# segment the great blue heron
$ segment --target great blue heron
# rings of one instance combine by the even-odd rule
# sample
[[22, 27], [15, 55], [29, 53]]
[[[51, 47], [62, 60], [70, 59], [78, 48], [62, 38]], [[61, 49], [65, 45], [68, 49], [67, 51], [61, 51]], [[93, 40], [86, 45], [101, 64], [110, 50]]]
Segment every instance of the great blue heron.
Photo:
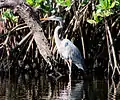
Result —
[[63, 28], [63, 21], [61, 17], [60, 17], [50, 16], [52, 17], [44, 18], [39, 19], [42, 20], [54, 20], [59, 22], [59, 25], [55, 28], [54, 33], [55, 42], [59, 53], [60, 53], [67, 63], [69, 68], [69, 73], [71, 77], [71, 71], [72, 63], [76, 65], [78, 68], [83, 70], [84, 72], [84, 61], [79, 50], [70, 40], [66, 39], [61, 40], [58, 35], [60, 29]]

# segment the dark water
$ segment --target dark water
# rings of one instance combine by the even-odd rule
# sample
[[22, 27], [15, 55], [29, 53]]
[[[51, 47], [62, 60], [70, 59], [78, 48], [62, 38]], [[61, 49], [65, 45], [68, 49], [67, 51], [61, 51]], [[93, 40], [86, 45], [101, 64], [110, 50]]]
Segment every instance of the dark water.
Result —
[[68, 77], [61, 78], [59, 81], [55, 82], [53, 79], [49, 78], [43, 74], [42, 74], [38, 77], [33, 77], [27, 74], [23, 75], [18, 75], [20, 76], [16, 78], [16, 76], [12, 76], [8, 78], [5, 78], [1, 79], [0, 84], [0, 100], [120, 100], [120, 82], [114, 83], [114, 81], [109, 82], [108, 80], [100, 80], [96, 79], [86, 80], [73, 80], [70, 82], [69, 83]]

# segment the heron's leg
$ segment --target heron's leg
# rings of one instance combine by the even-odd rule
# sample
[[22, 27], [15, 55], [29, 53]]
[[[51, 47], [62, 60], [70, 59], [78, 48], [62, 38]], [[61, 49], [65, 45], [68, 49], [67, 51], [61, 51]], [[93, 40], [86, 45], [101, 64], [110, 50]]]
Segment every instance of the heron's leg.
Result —
[[69, 73], [71, 73], [70, 63], [69, 60], [65, 60], [65, 61], [67, 64], [69, 69]]
[[65, 61], [69, 67], [70, 64], [69, 61], [65, 59]]
[[69, 72], [71, 78], [71, 71], [72, 65], [72, 61], [73, 60], [69, 59], [69, 63], [68, 68], [69, 66]]
[[71, 96], [71, 72], [72, 64], [72, 60], [70, 58], [68, 61], [69, 73], [69, 80], [67, 88], [68, 90], [68, 97], [70, 100]]
[[67, 62], [69, 70], [69, 80], [71, 77], [71, 73], [72, 61], [71, 59], [67, 60], [64, 60]]

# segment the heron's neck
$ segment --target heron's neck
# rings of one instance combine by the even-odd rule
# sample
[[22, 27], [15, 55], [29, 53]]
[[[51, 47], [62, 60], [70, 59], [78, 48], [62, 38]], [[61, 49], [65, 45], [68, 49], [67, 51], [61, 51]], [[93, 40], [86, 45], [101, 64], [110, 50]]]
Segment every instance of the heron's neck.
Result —
[[62, 26], [58, 26], [55, 28], [54, 35], [55, 41], [57, 48], [61, 45], [60, 44], [61, 41], [58, 35], [59, 34], [59, 30], [63, 27]]

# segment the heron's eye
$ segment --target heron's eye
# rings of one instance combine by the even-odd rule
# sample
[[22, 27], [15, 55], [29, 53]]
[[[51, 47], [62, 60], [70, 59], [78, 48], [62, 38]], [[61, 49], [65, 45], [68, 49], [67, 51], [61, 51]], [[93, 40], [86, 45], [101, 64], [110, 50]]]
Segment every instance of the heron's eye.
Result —
[[65, 47], [68, 46], [68, 42], [66, 42], [65, 45]]

